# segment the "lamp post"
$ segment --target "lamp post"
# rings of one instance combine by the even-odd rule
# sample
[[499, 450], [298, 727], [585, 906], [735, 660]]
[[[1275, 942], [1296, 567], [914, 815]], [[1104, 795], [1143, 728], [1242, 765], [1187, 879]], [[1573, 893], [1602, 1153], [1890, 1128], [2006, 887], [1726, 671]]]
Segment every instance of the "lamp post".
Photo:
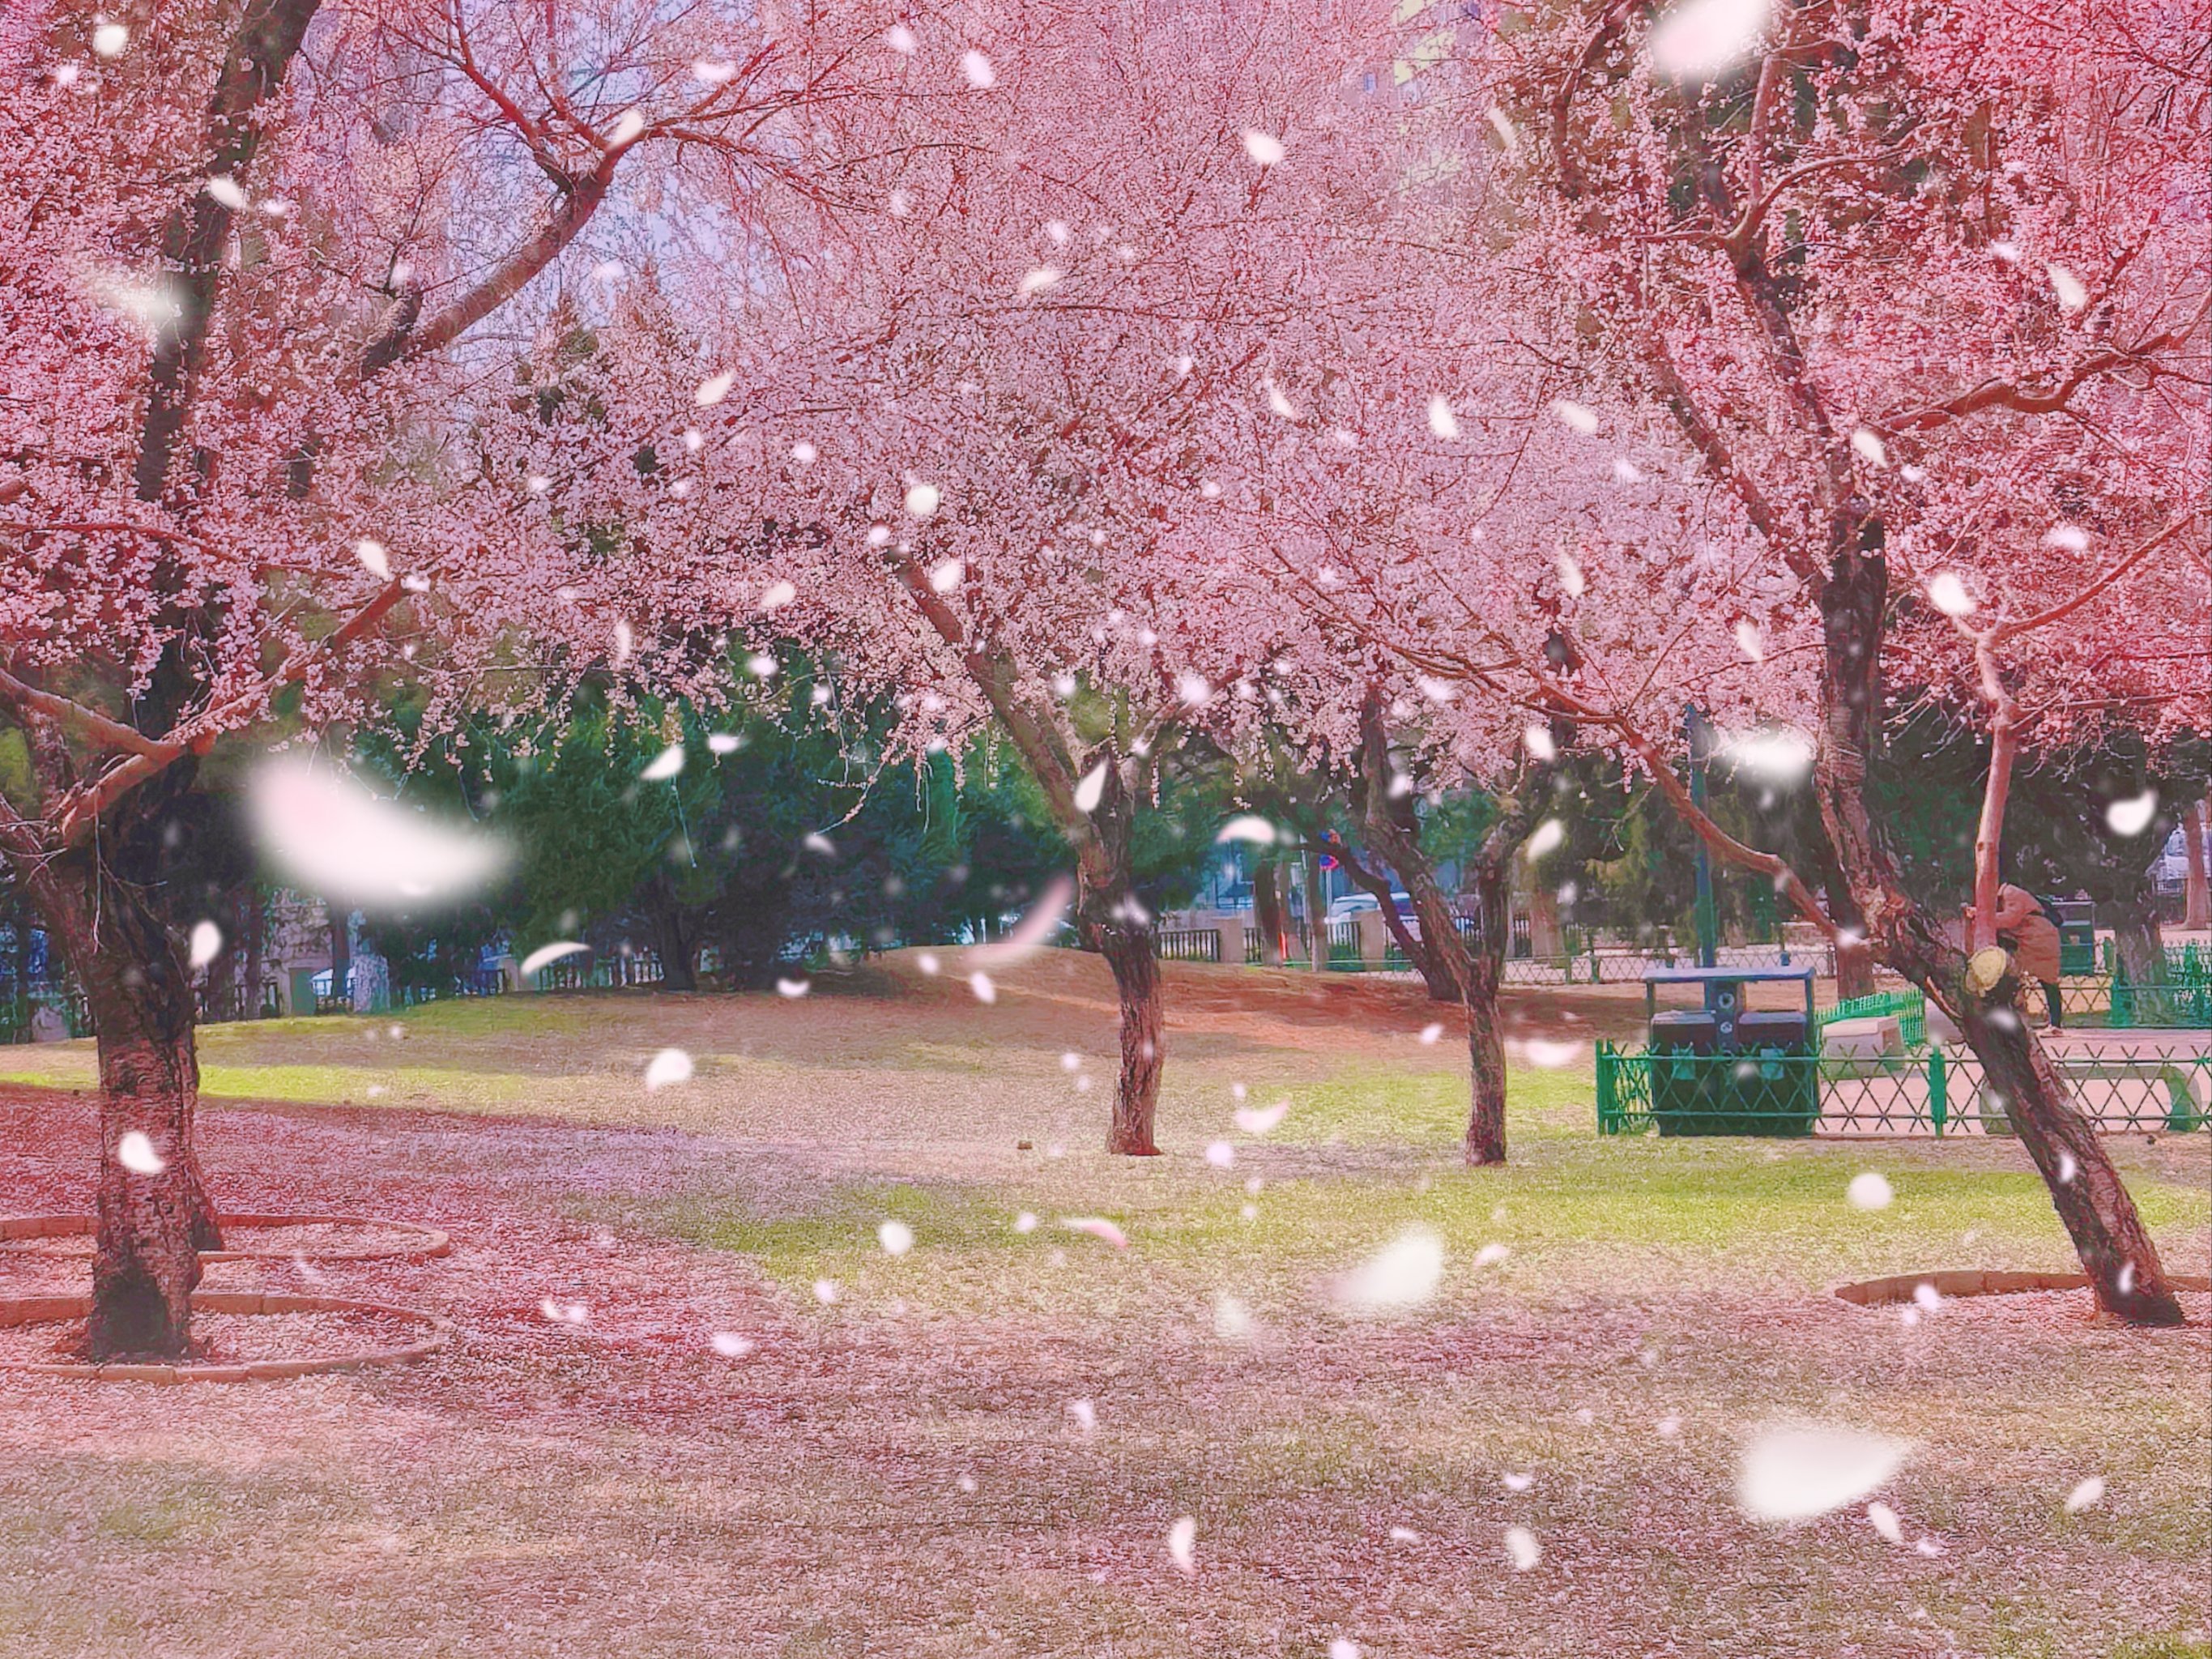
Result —
[[[1717, 926], [1710, 856], [1701, 837], [1695, 847], [1695, 891], [1694, 920], [1698, 945], [1698, 964], [1704, 968], [1712, 968], [1717, 963]], [[1707, 801], [1706, 768], [1711, 741], [1711, 727], [1693, 704], [1685, 710], [1685, 729], [1690, 759], [1690, 787], [1692, 803], [1700, 812], [1705, 811]]]

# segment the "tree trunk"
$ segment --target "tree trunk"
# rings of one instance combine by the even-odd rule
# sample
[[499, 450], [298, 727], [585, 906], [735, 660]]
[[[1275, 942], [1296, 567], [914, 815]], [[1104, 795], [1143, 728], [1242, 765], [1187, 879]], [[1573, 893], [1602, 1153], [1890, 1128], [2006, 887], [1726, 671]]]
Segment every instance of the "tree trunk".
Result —
[[2011, 999], [2017, 988], [2011, 974], [1977, 994], [1967, 983], [1966, 960], [1905, 890], [1893, 851], [1866, 805], [1866, 776], [1880, 707], [1880, 662], [1887, 568], [1881, 556], [1849, 549], [1835, 554], [1821, 597], [1824, 629], [1823, 736], [1815, 768], [1820, 808], [1830, 841], [1882, 957], [1958, 1021], [1990, 1084], [2006, 1097], [2008, 1113], [2041, 1175], [2104, 1310], [2136, 1323], [2173, 1324], [2183, 1317], [2156, 1250], [2114, 1166]]
[[1454, 992], [1467, 1019], [1470, 1065], [1470, 1115], [1464, 1143], [1466, 1161], [1472, 1165], [1498, 1165], [1506, 1162], [1505, 1072], [1503, 1031], [1498, 998], [1509, 927], [1506, 866], [1525, 834], [1528, 811], [1518, 800], [1492, 829], [1477, 860], [1477, 926], [1474, 942], [1463, 939], [1417, 831], [1389, 811], [1388, 744], [1381, 696], [1371, 693], [1362, 709], [1363, 815], [1367, 842], [1400, 877], [1413, 903], [1424, 944], [1431, 945], [1451, 975]]
[[1868, 934], [1865, 917], [1832, 847], [1820, 837], [1812, 853], [1829, 914], [1844, 936], [1833, 945], [1838, 1000], [1848, 1000], [1873, 994], [1875, 990], [1874, 951]]
[[2185, 860], [2184, 928], [2194, 931], [2212, 929], [2212, 881], [2208, 880], [2208, 836], [2212, 836], [2212, 802], [2199, 800], [2185, 813], [2182, 826]]
[[1111, 916], [1092, 926], [1093, 940], [1113, 973], [1119, 1003], [1120, 1073], [1106, 1146], [1109, 1152], [1134, 1156], [1158, 1156], [1154, 1136], [1155, 1117], [1164, 1052], [1164, 1005], [1158, 962], [1150, 927]]
[[1308, 970], [1318, 973], [1327, 970], [1328, 957], [1328, 926], [1322, 881], [1316, 855], [1309, 850], [1301, 860], [1307, 938]]
[[350, 914], [326, 902], [325, 907], [330, 933], [331, 961], [331, 995], [334, 1001], [348, 1007], [351, 1007], [351, 988]]
[[1279, 861], [1273, 854], [1255, 860], [1253, 874], [1255, 930], [1258, 933], [1262, 964], [1279, 968], [1284, 959], [1285, 918], [1281, 889], [1279, 884]]
[[1376, 900], [1384, 924], [1414, 970], [1420, 975], [1431, 1000], [1447, 1003], [1460, 1002], [1456, 981], [1443, 953], [1455, 947], [1455, 941], [1433, 942], [1408, 927], [1396, 908], [1389, 877], [1369, 866], [1340, 840], [1332, 844], [1350, 879]]
[[[137, 889], [94, 870], [90, 854], [79, 853], [58, 864], [39, 899], [84, 989], [96, 1032], [100, 1087], [100, 1152], [89, 1356], [101, 1361], [140, 1355], [179, 1359], [191, 1353], [190, 1295], [200, 1279], [198, 1250], [221, 1248], [220, 1232], [198, 1169], [192, 1134], [198, 1080], [194, 1050], [194, 996], [187, 966], [160, 917]], [[134, 1137], [131, 1162], [144, 1165], [149, 1150], [159, 1168], [131, 1168], [124, 1161], [126, 1138]]]
[[698, 989], [696, 965], [698, 943], [696, 929], [680, 902], [661, 889], [657, 877], [653, 890], [648, 892], [645, 907], [655, 951], [662, 967], [661, 989], [677, 993], [693, 993]]

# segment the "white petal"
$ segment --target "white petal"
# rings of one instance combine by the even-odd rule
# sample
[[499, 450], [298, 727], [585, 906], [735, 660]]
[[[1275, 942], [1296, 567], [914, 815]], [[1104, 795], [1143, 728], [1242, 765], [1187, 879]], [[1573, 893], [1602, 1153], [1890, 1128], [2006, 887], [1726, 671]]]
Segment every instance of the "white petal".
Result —
[[1861, 1210], [1877, 1210], [1887, 1206], [1893, 1201], [1893, 1191], [1891, 1183], [1880, 1173], [1867, 1171], [1854, 1176], [1847, 1187], [1847, 1198], [1851, 1206]]
[[1593, 435], [1598, 431], [1599, 422], [1596, 414], [1583, 404], [1565, 399], [1556, 399], [1549, 405], [1553, 415], [1573, 430], [1583, 435]]
[[1925, 588], [1931, 603], [1946, 616], [1962, 617], [1972, 613], [1977, 607], [1977, 603], [1968, 592], [1961, 579], [1955, 573], [1943, 572], [1929, 579]]
[[720, 757], [736, 752], [744, 747], [744, 740], [741, 734], [719, 732], [709, 734], [705, 741], [711, 754]]
[[386, 550], [380, 543], [364, 538], [356, 544], [356, 559], [369, 573], [382, 580], [390, 580], [392, 574]]
[[666, 781], [681, 774], [685, 763], [685, 752], [684, 744], [672, 744], [642, 769], [640, 775], [642, 780], [651, 781]]
[[264, 855], [295, 884], [362, 908], [391, 908], [424, 896], [454, 897], [483, 884], [507, 862], [507, 849], [498, 841], [406, 809], [330, 770], [296, 760], [276, 760], [262, 765], [249, 781], [249, 814], [254, 841]]
[[811, 989], [811, 982], [803, 978], [779, 977], [775, 987], [780, 995], [788, 1000], [796, 1000], [806, 996]]
[[780, 580], [770, 584], [762, 593], [758, 602], [758, 608], [764, 612], [772, 611], [794, 601], [798, 596], [796, 586], [789, 580]]
[[1048, 267], [1039, 267], [1028, 271], [1018, 284], [1018, 293], [1024, 297], [1030, 296], [1051, 288], [1061, 279], [1062, 272], [1056, 269]]
[[1899, 1518], [1891, 1507], [1877, 1501], [1868, 1504], [1866, 1513], [1869, 1522], [1881, 1538], [1893, 1545], [1900, 1545], [1904, 1542]]
[[1750, 55], [1757, 46], [1771, 14], [1771, 0], [1685, 0], [1665, 13], [1653, 27], [1646, 43], [1654, 65], [1669, 76], [1689, 81], [1711, 80]]
[[1853, 432], [1850, 441], [1853, 450], [1863, 459], [1876, 468], [1886, 468], [1888, 464], [1886, 447], [1880, 436], [1867, 428], [1860, 427]]
[[2084, 1480], [2075, 1487], [2065, 1500], [2064, 1508], [2068, 1514], [2078, 1513], [2100, 1503], [2105, 1496], [2106, 1486], [2102, 1476], [2092, 1476]]
[[700, 384], [695, 392], [695, 404], [700, 407], [711, 407], [718, 404], [726, 398], [734, 386], [736, 376], [734, 371], [726, 371], [711, 377]]
[[1409, 1227], [1388, 1246], [1343, 1278], [1335, 1289], [1339, 1304], [1358, 1312], [1394, 1312], [1416, 1307], [1432, 1297], [1440, 1281], [1445, 1260], [1443, 1239], [1425, 1227]]
[[1286, 154], [1285, 146], [1280, 139], [1264, 132], [1252, 129], [1246, 129], [1242, 135], [1244, 150], [1249, 160], [1261, 167], [1270, 167], [1281, 163]]
[[205, 967], [222, 951], [223, 939], [220, 927], [213, 921], [204, 920], [195, 924], [191, 931], [189, 943], [189, 964], [195, 970]]
[[1278, 840], [1278, 830], [1272, 823], [1256, 815], [1246, 814], [1231, 818], [1217, 834], [1216, 844], [1240, 842], [1260, 845], [1271, 845]]
[[969, 974], [968, 980], [970, 990], [978, 1001], [988, 1005], [995, 1002], [997, 996], [994, 982], [988, 974], [979, 970]]
[[134, 1130], [125, 1133], [118, 1140], [116, 1152], [117, 1159], [125, 1170], [138, 1175], [151, 1176], [161, 1173], [166, 1167], [166, 1161], [155, 1150], [149, 1136], [143, 1132]]
[[1541, 1548], [1535, 1536], [1528, 1528], [1516, 1526], [1506, 1529], [1504, 1537], [1504, 1548], [1515, 1572], [1526, 1572], [1534, 1568], [1540, 1560]]
[[640, 111], [634, 107], [625, 111], [618, 118], [610, 136], [610, 145], [618, 148], [629, 144], [643, 133], [647, 120]]
[[1541, 859], [1564, 843], [1565, 833], [1564, 824], [1557, 818], [1545, 819], [1529, 836], [1525, 847], [1525, 856], [1531, 862]]
[[690, 1054], [681, 1049], [672, 1048], [659, 1050], [649, 1063], [644, 1076], [645, 1086], [648, 1091], [685, 1082], [694, 1075], [694, 1066]]
[[2047, 266], [2047, 274], [2062, 309], [2069, 313], [2080, 310], [2087, 304], [2088, 295], [2086, 288], [2077, 276], [2064, 266], [2054, 264]]
[[915, 1235], [909, 1224], [896, 1219], [886, 1219], [878, 1228], [878, 1239], [882, 1249], [888, 1254], [895, 1257], [903, 1256], [912, 1249], [915, 1243]]
[[1196, 1523], [1193, 1517], [1185, 1515], [1175, 1521], [1170, 1527], [1167, 1539], [1168, 1552], [1176, 1566], [1187, 1576], [1195, 1571], [1194, 1550]]
[[577, 941], [560, 941], [544, 945], [530, 952], [519, 965], [519, 975], [526, 980], [552, 963], [590, 949], [586, 945]]
[[969, 86], [976, 89], [988, 89], [996, 84], [996, 72], [991, 60], [980, 51], [971, 50], [963, 54], [961, 62], [962, 73]]
[[1267, 1107], [1241, 1108], [1232, 1115], [1237, 1127], [1244, 1133], [1256, 1136], [1267, 1134], [1280, 1124], [1290, 1109], [1290, 1102], [1286, 1099]]
[[964, 574], [964, 563], [958, 559], [945, 559], [929, 570], [927, 580], [931, 589], [939, 595], [948, 595], [959, 586]]
[[1094, 811], [1100, 804], [1107, 779], [1109, 763], [1102, 762], [1080, 780], [1073, 793], [1073, 803], [1079, 811], [1087, 813]]
[[1457, 440], [1461, 435], [1461, 428], [1449, 403], [1441, 394], [1430, 398], [1427, 414], [1429, 430], [1438, 439], [1447, 441]]
[[1845, 1428], [1777, 1426], [1762, 1430], [1746, 1449], [1738, 1475], [1737, 1498], [1744, 1512], [1753, 1520], [1778, 1523], [1811, 1518], [1859, 1500], [1887, 1481], [1900, 1467], [1910, 1449], [1906, 1443]]
[[915, 518], [925, 519], [935, 514], [941, 502], [941, 493], [936, 485], [924, 482], [915, 482], [909, 485], [904, 495], [903, 504], [907, 512]]
[[245, 191], [233, 179], [225, 175], [212, 175], [204, 182], [204, 188], [206, 194], [221, 205], [233, 211], [242, 211], [248, 206], [248, 199]]
[[1529, 755], [1538, 762], [1551, 762], [1557, 755], [1556, 744], [1549, 729], [1544, 726], [1530, 725], [1523, 732], [1523, 743]]
[[895, 24], [885, 33], [884, 44], [888, 49], [902, 55], [911, 55], [918, 50], [918, 41], [913, 31], [903, 24]]
[[2106, 815], [2108, 826], [2118, 836], [2129, 837], [2142, 834], [2151, 823], [2157, 811], [2158, 796], [2155, 789], [2148, 789], [2139, 796], [2115, 800], [2109, 804]]

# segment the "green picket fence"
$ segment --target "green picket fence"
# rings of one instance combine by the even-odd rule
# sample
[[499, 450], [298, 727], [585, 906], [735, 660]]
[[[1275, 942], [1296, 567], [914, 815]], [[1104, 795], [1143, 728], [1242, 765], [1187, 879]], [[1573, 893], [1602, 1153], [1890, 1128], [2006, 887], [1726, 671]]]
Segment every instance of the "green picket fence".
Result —
[[1926, 1042], [1926, 1005], [1924, 994], [1915, 988], [1899, 991], [1881, 992], [1843, 1001], [1819, 1012], [1813, 1036], [1814, 1048], [1819, 1048], [1820, 1032], [1827, 1026], [1850, 1018], [1897, 1017], [1903, 1041], [1910, 1048], [1917, 1048]]
[[[1876, 1059], [1837, 1060], [1810, 1054], [1714, 1054], [1654, 1052], [1596, 1044], [1596, 1101], [1599, 1133], [1765, 1136], [2010, 1133], [2002, 1103], [1984, 1088], [1980, 1063], [1968, 1052], [1933, 1043]], [[2145, 1044], [2053, 1056], [2085, 1116], [2105, 1133], [2190, 1133], [2212, 1127], [2212, 1054]]]

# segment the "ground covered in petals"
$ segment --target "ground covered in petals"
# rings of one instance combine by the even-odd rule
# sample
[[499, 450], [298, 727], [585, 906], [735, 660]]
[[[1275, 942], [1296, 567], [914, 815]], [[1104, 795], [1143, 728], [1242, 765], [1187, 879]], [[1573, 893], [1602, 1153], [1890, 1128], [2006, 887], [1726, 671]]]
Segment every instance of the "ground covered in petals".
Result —
[[[207, 1033], [204, 1156], [225, 1207], [420, 1221], [453, 1236], [445, 1260], [215, 1263], [210, 1288], [302, 1290], [422, 1308], [456, 1322], [456, 1346], [419, 1365], [281, 1382], [178, 1388], [0, 1378], [0, 1649], [21, 1655], [1320, 1655], [1808, 1656], [2203, 1656], [2212, 1617], [2212, 1338], [2202, 1296], [2183, 1332], [2131, 1333], [2064, 1296], [1860, 1310], [1825, 1294], [1836, 1281], [1935, 1267], [2066, 1269], [2066, 1241], [2012, 1144], [1598, 1140], [1588, 1060], [1516, 1074], [1511, 1167], [1468, 1172], [1455, 1161], [1465, 1048], [1411, 986], [1178, 966], [1159, 1160], [1111, 1160], [1099, 1152], [1114, 1051], [1111, 989], [1091, 962], [1053, 952], [996, 977], [994, 1004], [903, 957], [799, 999], [614, 995], [441, 1005], [394, 1018], [272, 1022]], [[10, 1053], [0, 1098], [0, 1211], [88, 1209], [94, 1139], [88, 1052], [69, 1045]], [[1746, 1519], [1735, 1486], [1745, 1443], [1778, 1422], [1872, 1430], [1911, 1449], [1873, 1498], [1786, 1528]], [[2171, 1267], [2203, 1274], [2212, 1255], [2212, 1182], [2203, 1136], [2114, 1143]], [[1433, 1294], [1400, 1308], [1345, 1306], [1361, 1266], [1417, 1228], [1443, 1257]], [[1628, 1000], [1553, 995], [1519, 1006], [1524, 1033], [1569, 1043], [1628, 1023]], [[0, 1250], [0, 1295], [78, 1288], [87, 1259], [60, 1247]], [[645, 1067], [672, 1046], [693, 1056], [692, 1079], [647, 1092]], [[1886, 1208], [1855, 1208], [1844, 1188], [1869, 1169], [1893, 1185]]]

